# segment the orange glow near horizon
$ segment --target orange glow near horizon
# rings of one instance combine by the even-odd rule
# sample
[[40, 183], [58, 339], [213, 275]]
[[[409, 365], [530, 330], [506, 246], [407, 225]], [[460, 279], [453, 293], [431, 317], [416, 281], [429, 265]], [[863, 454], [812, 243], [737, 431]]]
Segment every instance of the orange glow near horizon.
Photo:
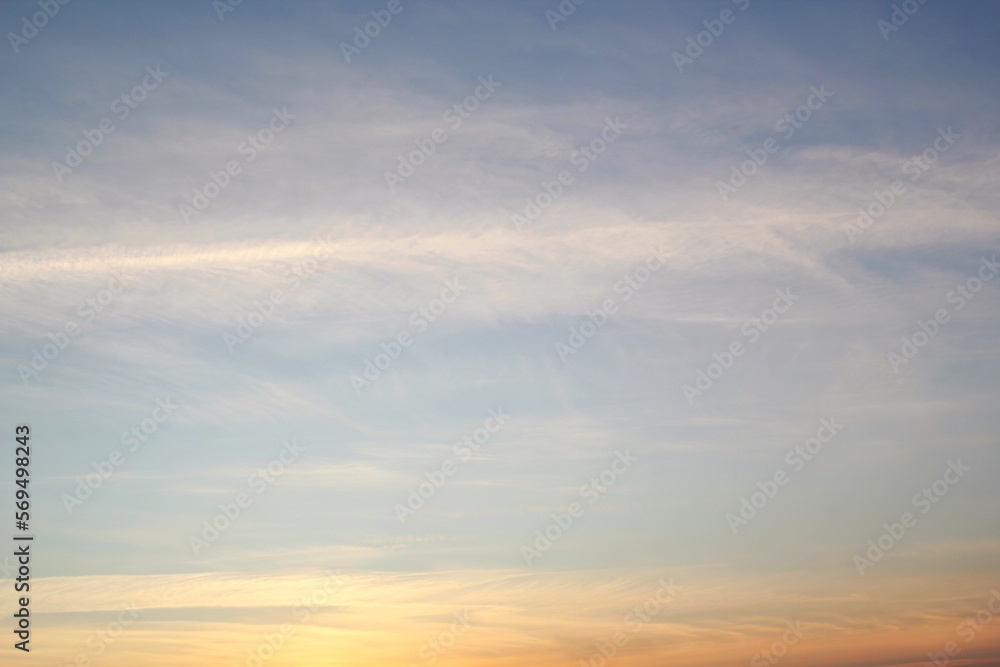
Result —
[[[655, 667], [664, 663], [694, 667], [733, 664], [829, 667], [855, 663], [862, 654], [867, 664], [918, 667], [953, 641], [960, 649], [949, 665], [988, 665], [976, 658], [1000, 651], [1000, 622], [992, 623], [992, 609], [1000, 613], [1000, 589], [973, 592], [968, 584], [959, 595], [953, 576], [937, 580], [886, 579], [865, 593], [838, 592], [836, 582], [812, 582], [774, 575], [749, 581], [698, 568], [674, 573], [547, 572], [338, 573], [255, 577], [234, 574], [60, 578], [39, 581], [44, 597], [60, 601], [37, 612], [33, 657], [67, 666], [88, 659], [110, 667], [141, 664], [151, 667], [238, 664], [307, 667], [326, 665], [453, 665], [457, 667], [497, 667], [514, 663], [534, 667], [600, 665], [604, 654], [621, 667]], [[981, 629], [974, 630], [977, 610]]]

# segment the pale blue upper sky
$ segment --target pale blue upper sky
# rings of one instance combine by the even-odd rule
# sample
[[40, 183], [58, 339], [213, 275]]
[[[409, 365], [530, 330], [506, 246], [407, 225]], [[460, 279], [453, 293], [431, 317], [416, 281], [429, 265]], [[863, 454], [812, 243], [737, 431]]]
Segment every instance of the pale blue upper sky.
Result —
[[[210, 2], [133, 3], [72, 1], [16, 53], [5, 42], [0, 67], [6, 92], [0, 105], [0, 268], [2, 275], [3, 434], [25, 421], [34, 427], [37, 529], [52, 546], [38, 557], [48, 575], [193, 572], [297, 565], [409, 570], [525, 567], [518, 548], [578, 496], [578, 487], [627, 447], [641, 459], [534, 568], [721, 564], [743, 570], [852, 571], [851, 557], [957, 456], [975, 468], [907, 541], [913, 559], [986, 564], [997, 544], [996, 418], [1000, 281], [990, 282], [958, 313], [945, 296], [998, 250], [997, 3], [928, 3], [885, 41], [876, 22], [891, 15], [891, 2], [805, 2], [617, 3], [589, 0], [553, 32], [544, 16], [557, 2], [411, 2], [348, 64], [339, 47], [379, 3], [244, 3], [220, 20]], [[306, 445], [306, 453], [210, 549], [195, 557], [187, 539], [292, 437]], [[846, 428], [737, 536], [724, 518], [833, 414]], [[392, 508], [500, 405], [511, 420], [405, 527]], [[168, 395], [180, 409], [70, 517], [60, 498]], [[456, 276], [467, 289], [370, 388], [357, 395], [349, 379], [391, 339]], [[185, 222], [178, 208], [231, 160], [242, 161], [239, 143], [268, 124], [276, 107], [296, 117], [206, 209]], [[953, 318], [899, 374], [885, 356], [940, 307]], [[274, 317], [231, 354], [222, 336], [275, 288], [288, 294]], [[622, 307], [582, 349], [563, 363], [554, 347], [608, 297]], [[82, 323], [81, 334], [27, 387], [16, 370], [71, 320]], [[748, 350], [692, 407], [680, 390], [736, 339]], [[896, 178], [909, 190], [853, 245], [842, 228]], [[390, 194], [383, 174], [439, 126], [449, 138]], [[781, 148], [726, 202], [715, 185], [771, 136]], [[510, 218], [565, 168], [575, 177], [554, 205], [520, 231]], [[60, 183], [51, 166], [107, 116], [116, 129]], [[737, 18], [680, 73], [671, 55], [728, 7]], [[773, 303], [776, 289], [790, 289], [800, 300], [753, 344], [739, 330]], [[822, 84], [834, 94], [787, 142], [774, 125]], [[627, 304], [613, 287], [661, 245], [669, 260]], [[599, 135], [609, 117], [628, 127], [583, 173], [570, 161], [575, 149]], [[135, 281], [89, 324], [77, 310], [125, 266]], [[294, 291], [283, 278], [322, 235], [337, 251]], [[452, 131], [442, 115], [490, 75], [502, 85]], [[169, 75], [120, 121], [110, 106], [158, 64]], [[915, 183], [902, 168], [949, 127], [960, 136]], [[0, 10], [5, 34], [36, 4], [7, 1]]]

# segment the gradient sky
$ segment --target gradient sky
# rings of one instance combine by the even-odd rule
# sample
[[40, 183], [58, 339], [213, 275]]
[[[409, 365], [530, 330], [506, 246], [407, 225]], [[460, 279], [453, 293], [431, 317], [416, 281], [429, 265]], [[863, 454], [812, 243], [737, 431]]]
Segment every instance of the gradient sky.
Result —
[[[0, 306], [2, 482], [4, 502], [13, 503], [14, 425], [32, 426], [32, 653], [13, 650], [11, 556], [3, 561], [4, 664], [188, 666], [250, 665], [269, 634], [282, 637], [267, 666], [600, 666], [598, 649], [620, 631], [628, 640], [607, 663], [621, 667], [757, 665], [796, 622], [803, 631], [779, 658], [782, 665], [918, 667], [954, 640], [961, 667], [1000, 665], [1000, 622], [960, 625], [1000, 596], [996, 413], [1000, 280], [985, 280], [1000, 245], [998, 3], [928, 1], [891, 32], [892, 2], [615, 2], [588, 0], [557, 24], [558, 0], [471, 3], [401, 0], [398, 14], [347, 61], [342, 45], [390, 2], [244, 2], [222, 13], [208, 0], [163, 3], [72, 0], [23, 42], [7, 36], [0, 52]], [[582, 510], [552, 546], [528, 562], [522, 550], [575, 502]], [[219, 536], [196, 550], [190, 541], [242, 493], [249, 503]], [[856, 561], [906, 511], [915, 521], [870, 568]], [[398, 508], [443, 466], [455, 474], [403, 523]], [[385, 176], [438, 130], [435, 151], [391, 190]], [[402, 334], [409, 343], [369, 386], [351, 380]], [[19, 34], [39, 4], [10, 0], [0, 5], [2, 32]], [[743, 352], [699, 396], [686, 392], [736, 341]], [[792, 464], [824, 419], [843, 425], [811, 460]], [[509, 415], [476, 452], [454, 445], [489, 424], [491, 410]], [[277, 291], [281, 301], [244, 342], [238, 325]], [[755, 154], [768, 159], [724, 198], [718, 186]], [[677, 590], [636, 628], [627, 614], [654, 599], [665, 581]], [[744, 525], [730, 526], [760, 485], [775, 491]], [[910, 360], [892, 362], [923, 323], [935, 332]], [[58, 169], [69, 149], [100, 135], [100, 142], [70, 171]], [[226, 184], [203, 210], [184, 212], [214, 175]], [[122, 454], [86, 500], [68, 501], [117, 452]], [[469, 624], [448, 649], [428, 649], [464, 612]], [[888, 197], [894, 201], [858, 235], [858, 211]], [[634, 462], [598, 492], [593, 481], [627, 453]], [[94, 638], [117, 622], [128, 604], [135, 617], [111, 643]], [[603, 133], [614, 140], [590, 160], [580, 151]], [[269, 126], [281, 130], [260, 150], [245, 142]], [[610, 299], [614, 310], [593, 332], [585, 322]], [[678, 58], [700, 34], [705, 47], [678, 70]], [[812, 100], [805, 122], [781, 121]], [[526, 198], [547, 204], [525, 223]], [[131, 451], [129, 429], [153, 431]], [[157, 400], [178, 406], [158, 424]], [[566, 353], [580, 327], [594, 334]], [[770, 313], [780, 290], [793, 304]], [[66, 342], [49, 360], [33, 356]]]

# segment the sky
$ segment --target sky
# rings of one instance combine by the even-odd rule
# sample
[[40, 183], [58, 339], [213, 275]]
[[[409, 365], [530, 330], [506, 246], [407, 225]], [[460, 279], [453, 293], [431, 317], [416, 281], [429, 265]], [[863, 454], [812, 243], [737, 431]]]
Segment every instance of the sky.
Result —
[[[622, 667], [748, 665], [909, 667], [1000, 665], [997, 386], [1000, 314], [997, 2], [719, 0], [696, 2], [346, 0], [342, 2], [5, 0], [0, 6], [0, 277], [0, 423], [3, 512], [14, 514], [17, 489], [29, 490], [30, 526], [0, 532], [30, 537], [30, 591], [16, 593], [19, 540], [0, 550], [4, 665], [285, 666]], [[30, 464], [18, 463], [17, 426], [29, 426]], [[30, 643], [16, 634], [20, 608], [30, 610]]]

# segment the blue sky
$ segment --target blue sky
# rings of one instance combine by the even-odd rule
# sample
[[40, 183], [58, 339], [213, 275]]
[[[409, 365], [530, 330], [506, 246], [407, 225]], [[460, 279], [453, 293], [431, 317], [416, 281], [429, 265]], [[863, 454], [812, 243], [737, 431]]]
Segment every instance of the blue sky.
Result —
[[[635, 585], [676, 571], [696, 593], [664, 632], [732, 632], [751, 640], [795, 610], [821, 634], [852, 631], [857, 610], [841, 599], [825, 617], [802, 599], [811, 588], [863, 600], [873, 625], [920, 631], [954, 625], [933, 615], [939, 587], [955, 606], [987, 596], [996, 579], [996, 342], [1000, 281], [986, 280], [971, 299], [948, 294], [986, 274], [997, 251], [997, 3], [926, 3], [885, 40], [877, 22], [891, 19], [893, 3], [885, 2], [585, 2], [553, 30], [545, 16], [558, 2], [435, 3], [412, 0], [348, 63], [340, 47], [386, 3], [244, 3], [219, 18], [211, 2], [140, 3], [71, 1], [25, 44], [0, 50], [4, 83], [0, 138], [3, 400], [0, 429], [31, 423], [37, 448], [32, 465], [39, 550], [35, 568], [72, 602], [39, 601], [42, 623], [108, 608], [87, 595], [89, 576], [123, 589], [162, 577], [294, 577], [334, 567], [390, 590], [399, 577], [529, 578], [506, 593], [522, 603], [562, 576], [579, 592], [606, 576]], [[885, 558], [861, 577], [852, 559], [957, 459], [973, 467]], [[580, 496], [580, 487], [627, 450], [639, 458], [536, 563], [526, 564], [520, 548]], [[784, 456], [832, 416], [845, 426], [735, 535], [726, 517], [778, 470], [792, 471]], [[305, 449], [215, 542], [194, 554], [189, 540], [294, 438]], [[168, 397], [179, 407], [72, 513], [64, 498]], [[403, 525], [393, 509], [449, 458], [458, 471]], [[895, 370], [888, 356], [942, 308], [949, 318], [912, 359]], [[500, 407], [511, 418], [466, 462], [452, 448]], [[371, 385], [357, 391], [351, 379], [403, 332], [413, 339]], [[384, 176], [438, 128], [446, 138], [391, 192]], [[701, 607], [724, 584], [768, 600], [758, 618], [742, 607]], [[609, 298], [617, 311], [565, 361], [557, 350]], [[673, 57], [725, 10], [733, 20], [680, 72]], [[736, 340], [745, 350], [695, 401], [683, 393]], [[562, 171], [573, 181], [527, 226], [512, 222]], [[904, 190], [854, 242], [845, 230], [895, 182]], [[114, 127], [69, 174], [53, 168], [106, 118]], [[34, 377], [20, 370], [71, 322], [80, 332]], [[724, 200], [718, 186], [773, 137], [776, 149]], [[245, 342], [226, 340], [277, 289], [281, 302]], [[830, 93], [788, 137], [777, 124], [821, 87]], [[412, 319], [456, 279], [462, 290], [424, 330]], [[499, 83], [455, 129], [444, 114], [475, 96], [481, 78]], [[130, 280], [90, 322], [84, 304], [112, 284], [115, 270]], [[19, 0], [0, 7], [0, 24], [12, 32], [39, 7]], [[795, 301], [752, 338], [744, 327], [773, 307], [780, 289]], [[626, 302], [619, 282], [636, 274], [653, 253], [665, 258]], [[227, 182], [204, 210], [183, 214], [214, 174]], [[610, 122], [623, 128], [592, 161], [578, 158]], [[579, 643], [570, 606], [543, 618]], [[662, 637], [628, 659], [638, 665], [670, 655]], [[202, 598], [167, 604], [151, 596], [148, 608], [202, 610]], [[114, 101], [147, 85], [125, 118]], [[250, 151], [243, 142], [279, 128], [265, 147]], [[545, 648], [529, 664], [555, 664]], [[824, 652], [811, 665], [840, 660]]]

